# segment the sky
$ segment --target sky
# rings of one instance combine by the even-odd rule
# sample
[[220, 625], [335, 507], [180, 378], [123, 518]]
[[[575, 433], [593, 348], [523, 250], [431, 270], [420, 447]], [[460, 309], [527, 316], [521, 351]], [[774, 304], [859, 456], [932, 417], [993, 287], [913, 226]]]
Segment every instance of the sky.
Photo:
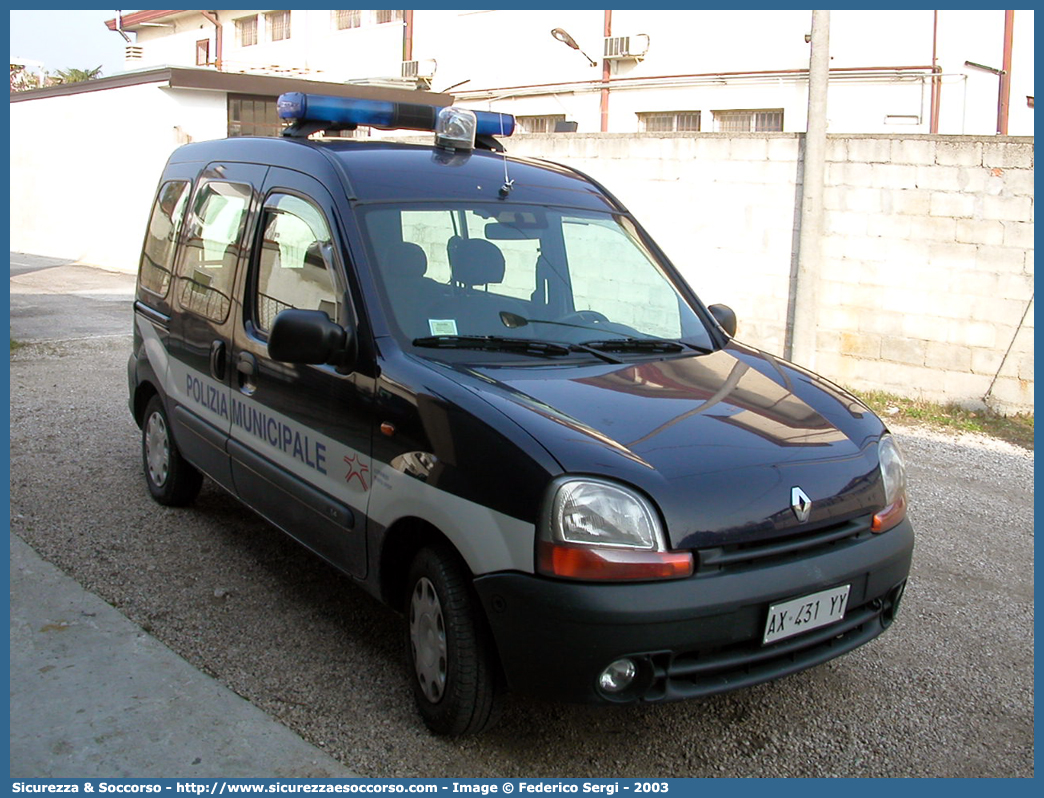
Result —
[[52, 72], [61, 69], [93, 69], [101, 64], [104, 77], [124, 70], [123, 50], [125, 42], [118, 33], [107, 29], [105, 21], [116, 17], [116, 10], [10, 10], [10, 56], [43, 62], [44, 68]]

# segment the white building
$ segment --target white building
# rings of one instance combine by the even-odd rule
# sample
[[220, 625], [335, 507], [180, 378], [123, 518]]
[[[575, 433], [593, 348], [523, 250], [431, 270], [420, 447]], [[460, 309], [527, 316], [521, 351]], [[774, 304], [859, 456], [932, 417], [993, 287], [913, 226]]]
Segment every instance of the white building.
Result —
[[[136, 37], [128, 49], [128, 67], [197, 66], [221, 71], [297, 76], [326, 81], [410, 85], [450, 92], [463, 104], [515, 113], [528, 132], [550, 132], [556, 129], [626, 133], [664, 131], [741, 132], [799, 132], [805, 129], [811, 12], [787, 10], [730, 11], [540, 10], [321, 10], [191, 11], [135, 11], [105, 23]], [[830, 13], [829, 133], [1033, 134], [1033, 11], [961, 10], [843, 10]]]

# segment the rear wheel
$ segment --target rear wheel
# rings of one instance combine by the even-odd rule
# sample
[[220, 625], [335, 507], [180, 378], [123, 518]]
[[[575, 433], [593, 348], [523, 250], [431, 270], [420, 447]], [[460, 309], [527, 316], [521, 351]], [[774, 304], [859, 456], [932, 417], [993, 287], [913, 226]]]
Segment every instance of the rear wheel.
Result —
[[169, 422], [161, 399], [158, 395], [152, 397], [146, 407], [142, 428], [142, 453], [145, 476], [150, 493], [158, 503], [170, 506], [181, 506], [189, 504], [197, 497], [202, 484], [202, 475], [182, 457], [172, 437]]
[[492, 724], [497, 716], [497, 668], [495, 654], [476, 600], [471, 591], [469, 575], [456, 557], [445, 547], [431, 547], [420, 550], [411, 566], [404, 610], [407, 618], [406, 645], [410, 679], [418, 708], [427, 726], [438, 735], [455, 736], [478, 733]]

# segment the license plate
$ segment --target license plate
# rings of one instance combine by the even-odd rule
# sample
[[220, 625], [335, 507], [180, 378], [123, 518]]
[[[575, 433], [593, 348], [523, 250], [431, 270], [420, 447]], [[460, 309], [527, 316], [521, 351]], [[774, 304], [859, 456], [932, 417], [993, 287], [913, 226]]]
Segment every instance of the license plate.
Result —
[[778, 604], [770, 606], [764, 632], [763, 644], [767, 644], [839, 621], [844, 617], [850, 589], [850, 584], [819, 592]]

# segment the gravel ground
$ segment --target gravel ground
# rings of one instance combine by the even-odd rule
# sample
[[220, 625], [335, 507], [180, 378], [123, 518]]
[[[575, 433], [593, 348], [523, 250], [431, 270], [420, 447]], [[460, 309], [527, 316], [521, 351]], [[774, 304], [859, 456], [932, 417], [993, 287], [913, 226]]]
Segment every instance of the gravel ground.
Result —
[[981, 437], [897, 430], [908, 464], [917, 545], [913, 573], [898, 620], [885, 635], [860, 650], [808, 672], [734, 694], [684, 703], [618, 710], [557, 705], [511, 695], [499, 726], [481, 738], [450, 742], [430, 736], [415, 713], [403, 670], [400, 619], [208, 482], [194, 508], [165, 509], [150, 501], [140, 472], [139, 435], [126, 407], [126, 367], [130, 338], [28, 344], [11, 355], [11, 528], [41, 554], [190, 661], [361, 774], [372, 776], [480, 777], [929, 776], [950, 777], [1033, 777], [1033, 453]]

